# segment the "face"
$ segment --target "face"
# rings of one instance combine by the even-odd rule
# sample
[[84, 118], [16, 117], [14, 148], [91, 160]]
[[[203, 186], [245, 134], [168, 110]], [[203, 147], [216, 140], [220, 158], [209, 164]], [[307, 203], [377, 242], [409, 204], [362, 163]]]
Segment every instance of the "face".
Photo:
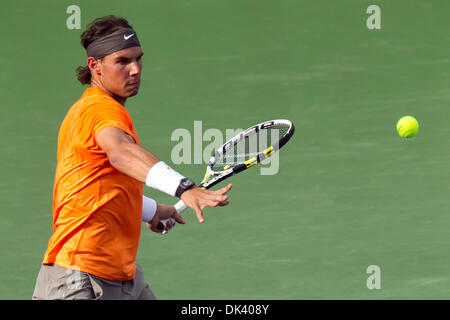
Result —
[[139, 47], [132, 47], [112, 53], [100, 60], [96, 60], [94, 69], [93, 78], [96, 82], [100, 82], [103, 88], [112, 94], [125, 99], [133, 96], [137, 94], [140, 86], [140, 78], [143, 65], [142, 59], [143, 53], [142, 49]]

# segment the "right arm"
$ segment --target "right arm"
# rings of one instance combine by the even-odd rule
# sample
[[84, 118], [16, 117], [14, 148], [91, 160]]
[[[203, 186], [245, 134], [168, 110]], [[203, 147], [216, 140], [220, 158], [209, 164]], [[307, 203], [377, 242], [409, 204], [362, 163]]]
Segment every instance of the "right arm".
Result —
[[[149, 151], [136, 144], [133, 138], [123, 131], [115, 127], [106, 127], [97, 132], [96, 139], [100, 147], [105, 151], [112, 166], [121, 172], [143, 183], [146, 183], [149, 170], [157, 163], [161, 161]], [[228, 198], [225, 194], [231, 189], [231, 183], [229, 185], [216, 191], [206, 190], [194, 187], [184, 192], [181, 196], [182, 201], [196, 212], [199, 222], [204, 223], [203, 209], [208, 206], [214, 207], [227, 205], [229, 203]]]

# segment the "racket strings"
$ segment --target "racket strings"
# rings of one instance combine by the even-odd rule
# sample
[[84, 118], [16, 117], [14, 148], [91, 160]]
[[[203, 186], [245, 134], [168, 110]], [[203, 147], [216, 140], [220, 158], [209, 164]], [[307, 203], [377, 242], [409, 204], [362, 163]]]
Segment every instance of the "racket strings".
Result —
[[225, 151], [216, 161], [212, 168], [213, 171], [218, 171], [227, 170], [245, 162], [265, 151], [271, 146], [278, 143], [281, 137], [285, 135], [290, 128], [287, 126], [281, 125], [259, 130], [257, 133], [247, 136]]

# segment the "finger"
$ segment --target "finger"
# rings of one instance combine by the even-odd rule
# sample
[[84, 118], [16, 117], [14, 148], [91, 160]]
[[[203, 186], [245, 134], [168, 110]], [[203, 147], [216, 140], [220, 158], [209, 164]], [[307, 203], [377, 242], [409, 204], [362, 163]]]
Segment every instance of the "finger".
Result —
[[200, 223], [204, 223], [205, 220], [203, 216], [203, 212], [201, 208], [199, 208], [195, 209], [195, 210], [197, 217], [197, 218]]
[[156, 232], [159, 231], [163, 231], [164, 229], [164, 224], [160, 222], [156, 225], [153, 225], [151, 228], [151, 230]]
[[203, 207], [207, 206], [214, 207], [219, 206], [217, 205], [222, 206], [222, 204], [226, 203], [230, 200], [228, 200], [228, 196], [222, 195], [207, 195], [203, 201]]
[[220, 203], [219, 202], [219, 206], [225, 206], [229, 204], [229, 201], [228, 200]]
[[228, 196], [217, 196], [214, 198], [210, 200], [220, 203], [218, 204], [223, 203], [229, 201]]
[[152, 231], [157, 232], [162, 231], [164, 230], [164, 226], [161, 222], [159, 218], [155, 215], [151, 222], [147, 222], [147, 224]]
[[164, 229], [164, 225], [161, 223], [160, 223], [156, 225], [155, 224], [151, 225], [151, 228], [150, 228], [153, 232], [161, 234]]
[[218, 190], [213, 191], [211, 190], [204, 190], [204, 198], [209, 200], [220, 201], [220, 202], [225, 201], [228, 199], [228, 196], [224, 195], [230, 190], [231, 190], [231, 184], [229, 184], [229, 185], [225, 187]]
[[185, 222], [181, 216], [182, 215], [180, 215], [177, 213], [176, 212], [173, 216], [173, 217], [177, 223], [184, 224], [185, 224]]
[[214, 200], [209, 200], [202, 206], [205, 207], [207, 206], [212, 207], [217, 207], [220, 203], [220, 201]]
[[220, 194], [223, 195], [230, 191], [232, 188], [232, 184], [228, 184], [228, 185], [220, 189], [213, 191], [212, 192], [216, 194]]
[[230, 203], [228, 197], [224, 197], [226, 198], [222, 198], [214, 200], [210, 200], [210, 203], [209, 201], [208, 206], [214, 207], [219, 206], [225, 206]]

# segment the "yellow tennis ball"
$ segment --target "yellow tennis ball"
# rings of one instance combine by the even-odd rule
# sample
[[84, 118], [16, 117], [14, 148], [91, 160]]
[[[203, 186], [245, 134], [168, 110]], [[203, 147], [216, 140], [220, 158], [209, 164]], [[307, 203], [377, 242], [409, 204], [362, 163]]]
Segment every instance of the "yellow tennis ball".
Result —
[[410, 138], [415, 136], [418, 132], [419, 128], [419, 124], [417, 120], [414, 117], [410, 116], [404, 116], [397, 122], [397, 126], [396, 127], [399, 135], [403, 138]]

